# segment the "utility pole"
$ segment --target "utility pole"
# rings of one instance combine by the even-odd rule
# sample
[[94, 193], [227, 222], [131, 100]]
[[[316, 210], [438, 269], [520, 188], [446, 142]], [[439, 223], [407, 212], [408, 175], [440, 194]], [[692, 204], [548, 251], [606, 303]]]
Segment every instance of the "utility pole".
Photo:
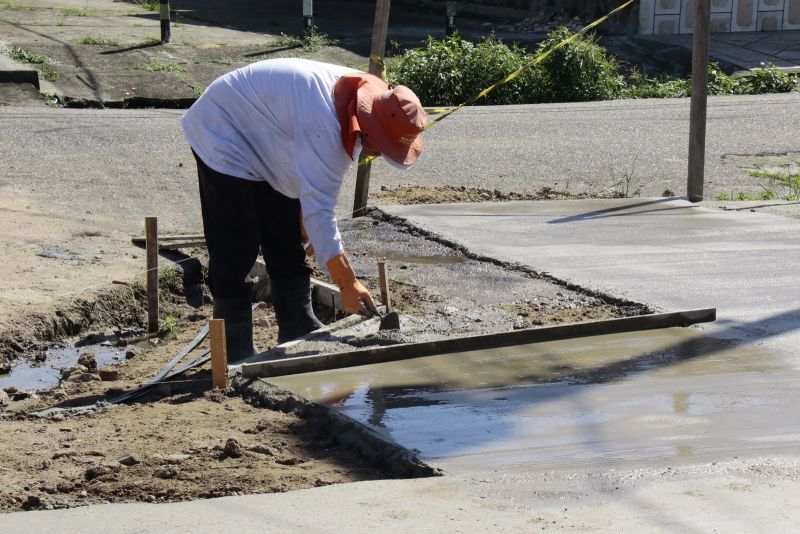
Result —
[[[377, 0], [373, 29], [369, 68], [369, 73], [383, 78], [384, 68], [383, 61], [385, 50], [391, 0]], [[363, 148], [359, 158], [353, 212], [353, 216], [357, 217], [365, 214], [368, 197], [371, 168], [371, 163], [359, 163], [365, 158], [366, 154]]]
[[694, 28], [692, 58], [692, 82], [690, 112], [689, 152], [688, 165], [687, 196], [690, 202], [699, 202], [703, 200], [707, 106], [708, 65], [710, 42], [710, 0], [695, 0]]
[[303, 0], [303, 23], [304, 31], [306, 35], [310, 35], [313, 25], [313, 0]]
[[171, 38], [170, 19], [170, 13], [169, 0], [160, 0], [160, 15], [161, 37], [161, 43], [164, 44], [169, 43]]

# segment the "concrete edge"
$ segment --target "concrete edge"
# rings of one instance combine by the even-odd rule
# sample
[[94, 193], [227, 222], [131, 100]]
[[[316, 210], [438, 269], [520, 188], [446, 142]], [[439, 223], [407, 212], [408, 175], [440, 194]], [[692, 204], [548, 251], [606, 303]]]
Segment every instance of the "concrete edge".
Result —
[[237, 373], [231, 378], [231, 386], [249, 404], [289, 413], [294, 413], [306, 419], [316, 419], [320, 426], [326, 430], [337, 443], [355, 452], [365, 459], [369, 465], [382, 468], [392, 476], [398, 478], [419, 478], [443, 475], [442, 471], [425, 463], [413, 452], [355, 420], [328, 407], [282, 389], [260, 379], [248, 379]]
[[475, 253], [463, 245], [422, 227], [401, 216], [393, 215], [376, 207], [370, 207], [367, 215], [376, 220], [395, 225], [415, 235], [419, 235], [460, 253], [469, 259], [492, 264], [507, 270], [537, 279], [545, 280], [569, 290], [599, 299], [608, 304], [623, 307], [628, 307], [637, 309], [640, 315], [656, 313], [658, 310], [644, 303], [621, 298], [604, 292], [585, 287], [545, 272], [541, 272], [521, 263], [504, 261], [488, 256]]
[[40, 90], [39, 79], [39, 71], [32, 67], [18, 62], [0, 53], [0, 83], [16, 83], [18, 84], [25, 83], [33, 85], [38, 90]]

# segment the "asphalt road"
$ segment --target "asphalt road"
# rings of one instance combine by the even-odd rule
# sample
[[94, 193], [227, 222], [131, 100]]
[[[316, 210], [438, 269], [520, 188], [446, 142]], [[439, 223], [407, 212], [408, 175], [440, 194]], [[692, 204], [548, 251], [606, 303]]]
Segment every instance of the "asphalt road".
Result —
[[[574, 104], [473, 108], [460, 111], [426, 133], [426, 151], [415, 167], [403, 173], [379, 162], [373, 172], [372, 191], [383, 185], [461, 185], [513, 191], [533, 191], [545, 186], [576, 193], [621, 189], [628, 185], [629, 194], [638, 189], [643, 196], [659, 195], [667, 188], [679, 195], [684, 192], [688, 131], [688, 99], [619, 101]], [[199, 211], [193, 160], [178, 124], [182, 111], [158, 110], [79, 110], [36, 108], [0, 108], [0, 146], [4, 147], [0, 169], [0, 198], [25, 198], [41, 210], [80, 214], [90, 219], [93, 215], [112, 216], [120, 231], [138, 232], [145, 213], [158, 215], [164, 229], [198, 229]], [[778, 95], [710, 98], [706, 194], [712, 196], [721, 192], [760, 191], [759, 182], [731, 163], [727, 155], [800, 154], [800, 93]], [[346, 215], [351, 204], [355, 165], [340, 197], [340, 215]]]

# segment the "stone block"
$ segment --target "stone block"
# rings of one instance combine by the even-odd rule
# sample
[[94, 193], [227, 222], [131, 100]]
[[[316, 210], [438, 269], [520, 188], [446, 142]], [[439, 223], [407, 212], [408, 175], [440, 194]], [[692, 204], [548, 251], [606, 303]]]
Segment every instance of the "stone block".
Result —
[[658, 15], [654, 17], [654, 35], [670, 35], [679, 33], [680, 25], [680, 15]]
[[712, 13], [710, 19], [710, 30], [712, 33], [723, 32], [731, 32], [731, 13]]
[[766, 11], [783, 11], [784, 5], [784, 0], [759, 0], [758, 10], [759, 12]]
[[655, 0], [655, 15], [679, 15], [681, 8], [681, 0]]
[[786, 0], [783, 21], [783, 29], [787, 30], [794, 29], [800, 29], [800, 0]]
[[710, 9], [712, 13], [728, 13], [732, 12], [732, 0], [711, 0]]
[[733, 7], [733, 14], [731, 26], [731, 31], [755, 31], [757, 17], [756, 14], [757, 0], [734, 0]]
[[686, 34], [693, 33], [694, 24], [695, 0], [682, 0], [681, 14], [680, 19], [680, 33]]
[[759, 12], [757, 22], [756, 31], [777, 31], [783, 28], [783, 11], [777, 11], [775, 12]]

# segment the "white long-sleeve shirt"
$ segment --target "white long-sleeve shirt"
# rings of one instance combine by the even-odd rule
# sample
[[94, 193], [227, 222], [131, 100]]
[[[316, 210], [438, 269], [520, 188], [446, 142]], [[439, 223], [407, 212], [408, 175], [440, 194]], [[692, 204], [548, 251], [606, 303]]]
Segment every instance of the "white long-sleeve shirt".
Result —
[[323, 270], [329, 259], [342, 252], [341, 238], [335, 218], [334, 211], [343, 179], [352, 162], [341, 143], [341, 131], [332, 97], [333, 84], [344, 74], [357, 71], [349, 68], [302, 59], [276, 59], [258, 62], [233, 71], [215, 80], [185, 114], [181, 121], [185, 135], [191, 146], [204, 163], [220, 173], [252, 181], [266, 180], [275, 190], [290, 198], [300, 199], [305, 228]]

